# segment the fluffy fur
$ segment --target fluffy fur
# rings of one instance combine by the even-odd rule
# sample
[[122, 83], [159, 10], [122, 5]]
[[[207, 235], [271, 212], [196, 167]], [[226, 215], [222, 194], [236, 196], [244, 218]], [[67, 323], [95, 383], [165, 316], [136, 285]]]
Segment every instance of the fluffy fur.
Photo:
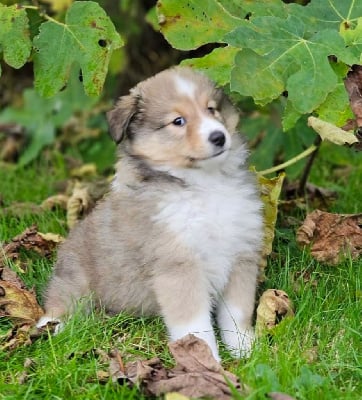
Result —
[[162, 314], [172, 341], [191, 332], [208, 343], [215, 357], [219, 359], [212, 323], [212, 314], [214, 310], [224, 342], [236, 357], [249, 354], [253, 338], [251, 325], [262, 238], [261, 205], [254, 179], [245, 166], [247, 152], [236, 131], [239, 116], [228, 99], [203, 75], [187, 68], [175, 68], [165, 71], [137, 85], [127, 96], [121, 97], [116, 106], [108, 115], [111, 135], [119, 145], [120, 157], [111, 191], [92, 213], [76, 226], [59, 250], [56, 266], [46, 294], [45, 313], [38, 325], [44, 325], [47, 321], [61, 318], [65, 314], [72, 313], [79, 299], [91, 296], [110, 313], [118, 313], [124, 311], [137, 314]]

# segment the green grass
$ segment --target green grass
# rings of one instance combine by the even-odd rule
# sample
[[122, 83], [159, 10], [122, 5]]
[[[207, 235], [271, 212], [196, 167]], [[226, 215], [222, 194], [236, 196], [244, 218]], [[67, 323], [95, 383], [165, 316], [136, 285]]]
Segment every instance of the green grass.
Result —
[[[274, 257], [270, 257], [266, 280], [260, 289], [277, 288], [285, 290], [293, 301], [296, 311], [295, 317], [282, 322], [269, 337], [260, 338], [249, 360], [233, 360], [226, 351], [221, 350], [224, 367], [237, 374], [252, 390], [246, 399], [266, 399], [265, 394], [271, 391], [282, 391], [302, 400], [339, 399], [360, 399], [362, 395], [362, 367], [361, 308], [362, 303], [361, 272], [362, 262], [348, 260], [335, 267], [324, 266], [313, 260], [307, 252], [301, 250], [296, 246], [293, 228], [285, 228], [283, 224], [278, 228], [274, 248]], [[125, 315], [113, 317], [94, 312], [87, 316], [80, 313], [71, 318], [64, 330], [57, 336], [39, 339], [30, 346], [23, 346], [12, 352], [0, 351], [0, 399], [143, 399], [140, 391], [108, 382], [101, 384], [97, 381], [97, 371], [107, 370], [107, 365], [97, 353], [97, 349], [107, 351], [114, 347], [119, 348], [125, 359], [160, 357], [168, 366], [173, 364], [166, 345], [167, 337], [161, 318], [135, 318]], [[311, 182], [338, 191], [339, 197], [329, 211], [348, 213], [361, 212], [362, 154], [351, 154], [351, 150], [325, 146], [312, 170]], [[21, 170], [5, 167], [0, 167], [0, 194], [4, 206], [9, 206], [15, 201], [28, 201], [38, 203], [56, 191], [57, 183], [67, 177], [67, 168], [62, 156], [57, 154]], [[62, 211], [17, 217], [0, 215], [0, 238], [3, 243], [18, 234], [33, 223], [37, 223], [42, 232], [52, 231], [66, 235], [65, 216]], [[27, 261], [27, 269], [23, 273], [13, 266], [29, 287], [35, 286], [40, 299], [51, 270], [53, 260], [45, 260], [36, 254], [24, 254]], [[4, 334], [12, 326], [8, 320], [2, 319], [0, 323], [0, 334]], [[340, 168], [346, 166], [350, 169], [348, 177], [336, 173]], [[26, 382], [20, 384], [18, 379], [27, 370]], [[25, 369], [24, 362], [29, 358], [33, 361], [32, 366]]]

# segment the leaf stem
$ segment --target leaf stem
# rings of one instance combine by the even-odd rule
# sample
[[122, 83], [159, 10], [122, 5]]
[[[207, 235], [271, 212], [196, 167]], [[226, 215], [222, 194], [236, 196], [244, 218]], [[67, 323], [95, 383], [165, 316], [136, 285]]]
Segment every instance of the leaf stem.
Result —
[[23, 5], [22, 8], [27, 9], [37, 10], [40, 16], [49, 21], [62, 26], [66, 27], [66, 25], [65, 24], [58, 21], [48, 15], [37, 6]]
[[265, 175], [279, 171], [291, 165], [308, 156], [317, 150], [318, 148], [319, 147], [314, 144], [308, 148], [304, 151], [291, 159], [283, 163], [268, 169], [261, 171], [256, 171], [261, 175]]

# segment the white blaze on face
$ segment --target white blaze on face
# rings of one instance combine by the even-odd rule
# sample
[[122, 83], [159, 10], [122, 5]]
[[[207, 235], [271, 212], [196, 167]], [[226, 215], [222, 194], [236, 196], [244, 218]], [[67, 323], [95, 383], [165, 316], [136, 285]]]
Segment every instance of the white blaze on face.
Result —
[[179, 76], [178, 77], [177, 75], [175, 80], [177, 89], [180, 94], [186, 95], [189, 97], [193, 98], [195, 94], [196, 86], [190, 81]]
[[[216, 131], [220, 131], [224, 133], [225, 137], [225, 143], [224, 147], [225, 149], [229, 149], [231, 140], [230, 136], [222, 123], [215, 119], [204, 116], [203, 118], [202, 116], [201, 122], [199, 128], [200, 135], [201, 135], [205, 142], [209, 142], [209, 138], [212, 132]], [[213, 149], [213, 147], [210, 142], [210, 145]]]

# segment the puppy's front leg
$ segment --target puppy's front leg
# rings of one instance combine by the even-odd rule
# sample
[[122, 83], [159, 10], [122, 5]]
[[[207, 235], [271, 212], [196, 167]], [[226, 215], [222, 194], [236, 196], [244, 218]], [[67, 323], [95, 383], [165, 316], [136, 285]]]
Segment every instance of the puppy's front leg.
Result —
[[155, 278], [154, 283], [156, 295], [161, 311], [163, 317], [169, 332], [171, 341], [177, 340], [190, 333], [204, 340], [210, 347], [213, 355], [218, 362], [220, 360], [215, 337], [211, 321], [211, 298], [205, 282], [191, 266], [179, 265], [177, 271], [174, 270], [165, 272]]
[[217, 319], [222, 338], [231, 353], [235, 357], [246, 357], [250, 355], [251, 349], [254, 339], [254, 332], [251, 325], [251, 321], [254, 309], [256, 285], [258, 271], [258, 267], [255, 261], [248, 260], [239, 263], [235, 266], [230, 275], [228, 283], [223, 293], [220, 297], [217, 309]]

